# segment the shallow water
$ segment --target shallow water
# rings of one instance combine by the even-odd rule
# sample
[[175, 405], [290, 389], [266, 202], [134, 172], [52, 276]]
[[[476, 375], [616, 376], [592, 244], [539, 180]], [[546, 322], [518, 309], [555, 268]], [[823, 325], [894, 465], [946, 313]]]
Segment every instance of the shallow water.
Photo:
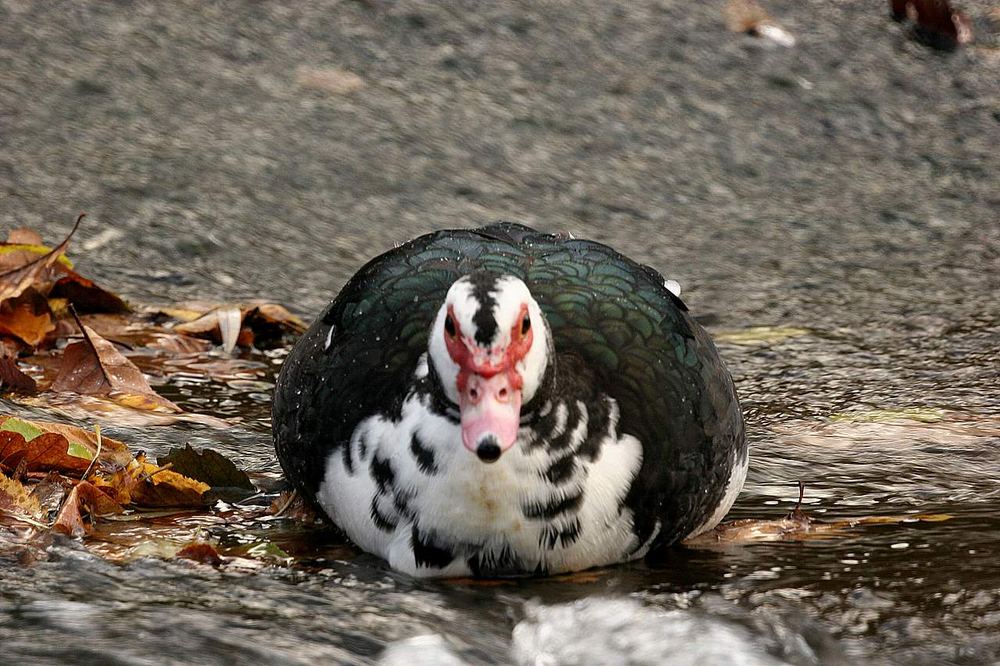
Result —
[[[753, 459], [748, 482], [729, 518], [781, 517], [795, 505], [798, 480], [805, 483], [804, 509], [823, 519], [915, 513], [950, 513], [950, 520], [860, 527], [820, 540], [723, 546], [707, 550], [676, 549], [657, 562], [638, 563], [553, 579], [488, 582], [409, 580], [344, 543], [333, 531], [267, 518], [238, 507], [218, 506], [213, 514], [101, 525], [85, 546], [65, 538], [42, 544], [28, 565], [13, 536], [3, 537], [0, 630], [5, 658], [31, 663], [77, 662], [184, 663], [197, 653], [200, 663], [307, 662], [463, 663], [731, 663], [838, 663], [861, 659], [899, 663], [986, 663], [1000, 659], [1000, 483], [1000, 420], [989, 373], [977, 364], [994, 340], [998, 321], [961, 334], [950, 349], [962, 348], [961, 360], [916, 363], [908, 372], [904, 349], [928, 358], [885, 334], [886, 346], [859, 341], [848, 331], [820, 334], [815, 327], [787, 339], [751, 344], [719, 343], [744, 395]], [[219, 449], [272, 488], [278, 471], [270, 448], [266, 402], [260, 396], [282, 355], [254, 353], [241, 366], [267, 373], [252, 380], [197, 383], [182, 375], [160, 389], [187, 409], [213, 414], [237, 424], [224, 431], [196, 424], [106, 429], [154, 455], [184, 441]], [[238, 558], [222, 568], [161, 559], [156, 547], [134, 544], [184, 542], [197, 530], [232, 555], [261, 543], [276, 544], [295, 561]], [[922, 375], [956, 379], [918, 401], [895, 392], [899, 386], [912, 391]], [[47, 411], [4, 404], [3, 409], [41, 418]], [[981, 397], [960, 406], [947, 394], [958, 390]], [[101, 554], [129, 560], [125, 565], [108, 563]], [[899, 359], [890, 369], [880, 363], [884, 355]], [[721, 341], [733, 337], [731, 330], [714, 329]]]
[[[253, 506], [138, 523], [103, 523], [86, 547], [67, 539], [25, 546], [21, 536], [0, 532], [0, 661], [7, 663], [455, 663], [997, 663], [1000, 652], [1000, 233], [997, 50], [1000, 27], [987, 0], [961, 2], [975, 20], [977, 44], [946, 55], [915, 43], [879, 2], [762, 2], [798, 40], [793, 49], [727, 31], [720, 3], [582, 0], [558, 3], [315, 2], [307, 3], [138, 3], [127, 12], [110, 3], [0, 3], [1, 89], [0, 221], [59, 239], [78, 210], [90, 214], [71, 246], [78, 271], [140, 303], [267, 298], [312, 317], [365, 260], [418, 233], [506, 218], [604, 241], [682, 283], [684, 300], [715, 335], [737, 382], [753, 447], [749, 478], [730, 518], [781, 517], [793, 508], [803, 481], [805, 509], [817, 518], [945, 512], [950, 521], [859, 527], [829, 539], [672, 551], [665, 558], [561, 578], [483, 583], [410, 581], [349, 546], [332, 532], [256, 517]], [[105, 431], [155, 455], [184, 442], [220, 449], [271, 489], [278, 473], [270, 443], [267, 396], [280, 355], [250, 354], [240, 375], [209, 383], [192, 371], [156, 387], [186, 409], [229, 421], [226, 429], [191, 422], [153, 426], [101, 422]], [[161, 558], [155, 544], [186, 541], [196, 529], [235, 556], [223, 569]], [[349, 95], [304, 86], [303, 71], [358, 73], [365, 86]], [[753, 326], [797, 327], [800, 334], [755, 345], [724, 341]], [[243, 556], [270, 542], [295, 558], [292, 563]], [[0, 408], [31, 418], [59, 418], [52, 410], [0, 403]], [[123, 565], [102, 556], [122, 556], [140, 536], [150, 542]]]

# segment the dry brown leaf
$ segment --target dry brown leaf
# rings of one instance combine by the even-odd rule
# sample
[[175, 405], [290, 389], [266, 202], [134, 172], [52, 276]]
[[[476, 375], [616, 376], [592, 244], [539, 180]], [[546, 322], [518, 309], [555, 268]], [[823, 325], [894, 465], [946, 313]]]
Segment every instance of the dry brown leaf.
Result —
[[296, 82], [302, 87], [332, 94], [344, 94], [354, 92], [363, 88], [365, 84], [362, 78], [356, 74], [345, 70], [334, 68], [313, 68], [301, 66], [296, 70]]
[[43, 511], [37, 498], [33, 495], [16, 479], [9, 478], [0, 472], [0, 519], [5, 514], [15, 517], [24, 516], [30, 519], [37, 520], [43, 516]]
[[29, 287], [19, 295], [0, 302], [0, 335], [10, 335], [16, 337], [32, 347], [37, 347], [55, 327], [47, 300], [34, 289]]
[[120, 313], [129, 312], [130, 308], [121, 298], [97, 285], [92, 281], [68, 269], [66, 275], [55, 282], [49, 294], [50, 298], [65, 299], [75, 307], [78, 312], [85, 313]]
[[37, 392], [37, 384], [35, 380], [26, 374], [18, 367], [16, 359], [6, 355], [0, 355], [0, 392], [6, 392], [10, 391], [23, 394], [33, 394]]
[[35, 282], [42, 275], [56, 263], [64, 253], [72, 237], [84, 216], [81, 214], [76, 220], [70, 232], [62, 242], [48, 253], [23, 264], [0, 273], [0, 301], [18, 296]]
[[23, 228], [14, 228], [9, 231], [6, 242], [10, 244], [35, 245], [39, 246], [43, 244], [43, 239], [38, 233], [31, 229], [22, 227]]
[[53, 391], [105, 396], [123, 405], [143, 410], [176, 412], [182, 411], [178, 406], [154, 392], [139, 369], [116, 349], [113, 344], [102, 337], [88, 326], [83, 326], [84, 340], [67, 346], [64, 352], [59, 373], [51, 387]]

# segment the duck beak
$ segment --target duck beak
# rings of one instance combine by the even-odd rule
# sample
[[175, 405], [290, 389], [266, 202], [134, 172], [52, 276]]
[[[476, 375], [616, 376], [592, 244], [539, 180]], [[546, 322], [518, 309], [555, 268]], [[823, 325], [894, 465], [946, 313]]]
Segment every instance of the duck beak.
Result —
[[519, 429], [521, 400], [521, 391], [513, 387], [506, 372], [500, 372], [489, 377], [474, 373], [469, 375], [459, 396], [460, 419], [463, 445], [485, 462], [494, 462], [515, 443]]

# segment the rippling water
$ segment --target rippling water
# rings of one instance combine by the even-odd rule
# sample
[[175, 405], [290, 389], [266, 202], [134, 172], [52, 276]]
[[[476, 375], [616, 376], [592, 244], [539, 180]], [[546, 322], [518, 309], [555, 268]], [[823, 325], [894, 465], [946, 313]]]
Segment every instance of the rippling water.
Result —
[[[96, 662], [162, 663], [249, 663], [382, 662], [387, 664], [516, 663], [844, 663], [860, 659], [901, 663], [986, 663], [1000, 659], [1000, 446], [1000, 421], [991, 364], [1000, 321], [981, 318], [935, 341], [931, 355], [904, 334], [881, 333], [874, 340], [849, 330], [815, 328], [765, 343], [734, 344], [731, 330], [714, 329], [736, 377], [747, 413], [753, 460], [746, 488], [729, 518], [782, 517], [796, 504], [798, 480], [805, 484], [804, 508], [815, 517], [834, 518], [915, 513], [950, 513], [950, 521], [859, 527], [829, 539], [672, 551], [662, 559], [550, 579], [416, 582], [386, 570], [380, 562], [351, 548], [330, 529], [308, 528], [222, 506], [209, 515], [101, 525], [87, 547], [62, 537], [24, 548], [17, 536], [0, 537], [0, 640], [8, 663]], [[217, 448], [272, 486], [278, 471], [270, 446], [266, 394], [282, 353], [248, 355], [241, 365], [247, 377], [211, 382], [180, 374], [160, 389], [188, 409], [230, 419], [238, 425], [224, 431], [197, 424], [107, 430], [156, 455], [181, 442]], [[274, 543], [295, 558], [293, 564], [239, 559], [220, 569], [159, 558], [155, 547], [134, 549], [136, 542], [185, 542], [196, 529], [232, 554], [258, 541]], [[32, 417], [52, 416], [45, 411], [4, 404], [4, 408]], [[101, 556], [125, 554], [127, 564], [111, 564]]]

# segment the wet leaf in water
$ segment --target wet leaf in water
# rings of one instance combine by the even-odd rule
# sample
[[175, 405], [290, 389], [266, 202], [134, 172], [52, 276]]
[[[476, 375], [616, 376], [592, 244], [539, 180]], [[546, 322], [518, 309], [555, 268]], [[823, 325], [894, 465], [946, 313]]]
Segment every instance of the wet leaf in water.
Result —
[[59, 261], [68, 246], [70, 240], [77, 229], [84, 215], [80, 215], [76, 220], [71, 230], [65, 239], [57, 246], [47, 253], [25, 263], [17, 265], [0, 273], [0, 301], [19, 296], [55, 264]]
[[772, 542], [791, 542], [833, 538], [845, 535], [849, 530], [859, 527], [873, 525], [901, 524], [917, 522], [943, 522], [953, 517], [947, 514], [913, 514], [878, 516], [863, 516], [826, 521], [811, 518], [800, 509], [783, 518], [775, 519], [742, 519], [722, 523], [712, 530], [684, 541], [683, 545], [694, 548], [706, 548]]
[[768, 345], [778, 343], [787, 339], [809, 335], [813, 332], [809, 329], [793, 327], [769, 326], [760, 326], [742, 329], [718, 331], [712, 335], [716, 341], [742, 345]]
[[75, 537], [82, 537], [86, 532], [86, 526], [83, 520], [83, 513], [88, 513], [92, 519], [105, 515], [111, 515], [120, 513], [124, 510], [121, 505], [94, 485], [86, 481], [76, 484], [65, 499], [53, 525], [53, 529]]
[[85, 340], [68, 345], [64, 352], [59, 373], [51, 387], [53, 391], [105, 396], [126, 406], [145, 410], [175, 412], [182, 411], [178, 406], [154, 392], [139, 369], [119, 352], [112, 343], [104, 339], [88, 326], [83, 326]]
[[217, 497], [220, 490], [226, 489], [234, 491], [232, 495], [241, 498], [254, 493], [256, 489], [247, 474], [241, 470], [231, 461], [221, 454], [211, 449], [196, 450], [189, 443], [183, 448], [173, 448], [168, 454], [157, 459], [159, 466], [171, 464], [171, 470], [208, 484]]
[[194, 542], [186, 545], [176, 553], [176, 557], [195, 561], [213, 566], [218, 566], [224, 563], [223, 559], [219, 554], [215, 547], [208, 543], [200, 542]]
[[246, 550], [246, 555], [253, 558], [271, 561], [281, 564], [288, 565], [292, 564], [295, 560], [290, 555], [273, 542], [266, 541], [255, 544]]

